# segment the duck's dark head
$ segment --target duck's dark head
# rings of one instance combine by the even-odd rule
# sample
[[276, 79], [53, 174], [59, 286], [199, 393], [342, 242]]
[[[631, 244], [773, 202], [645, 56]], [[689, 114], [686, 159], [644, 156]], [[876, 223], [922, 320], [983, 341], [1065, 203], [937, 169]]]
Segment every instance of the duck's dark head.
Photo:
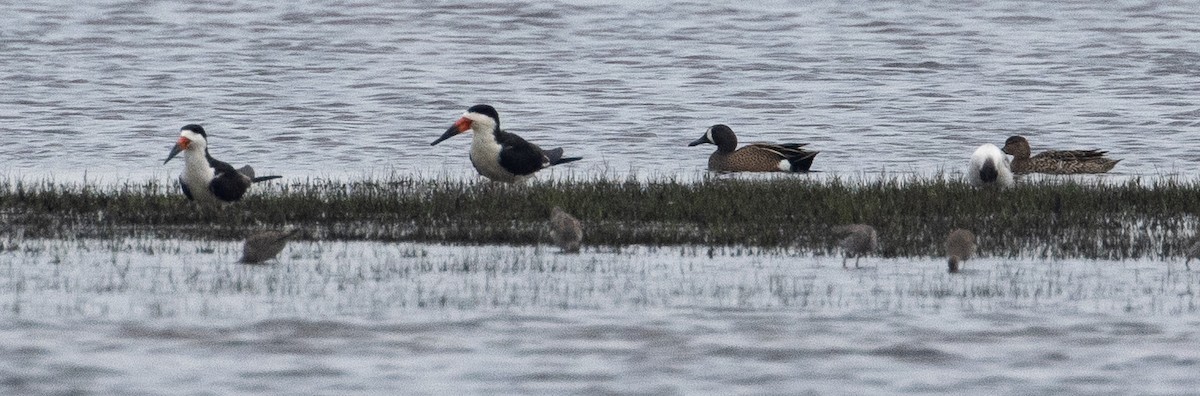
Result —
[[737, 138], [731, 128], [723, 124], [716, 124], [707, 129], [704, 135], [700, 138], [692, 142], [687, 146], [694, 146], [702, 144], [713, 144], [717, 146], [719, 151], [726, 152], [732, 152], [737, 147]]
[[1030, 146], [1026, 138], [1018, 135], [1009, 137], [1006, 141], [1002, 151], [1008, 155], [1012, 155], [1016, 158], [1027, 158], [1030, 156], [1031, 152]]

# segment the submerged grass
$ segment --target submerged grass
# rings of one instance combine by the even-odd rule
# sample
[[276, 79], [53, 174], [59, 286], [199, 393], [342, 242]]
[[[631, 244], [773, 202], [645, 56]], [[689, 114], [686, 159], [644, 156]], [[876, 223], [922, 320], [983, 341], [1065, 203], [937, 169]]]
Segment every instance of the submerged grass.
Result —
[[1200, 183], [1168, 179], [1110, 184], [1098, 182], [1029, 182], [1007, 190], [976, 189], [951, 177], [938, 176], [921, 178], [883, 177], [871, 180], [781, 178], [768, 180], [711, 178], [699, 181], [563, 180], [514, 185], [483, 182], [405, 179], [345, 181], [312, 180], [259, 185], [240, 203], [217, 207], [198, 206], [185, 200], [172, 183], [150, 182], [109, 186], [0, 180], [0, 219], [28, 237], [173, 237], [237, 239], [260, 228], [291, 226], [305, 229], [308, 238], [359, 240], [523, 244], [546, 240], [545, 222], [552, 206], [560, 206], [586, 223], [585, 244], [617, 246], [693, 244], [713, 246], [747, 246], [832, 253], [836, 238], [828, 230], [838, 224], [867, 223], [879, 229], [883, 256], [941, 256], [943, 238], [953, 228], [968, 228], [980, 236], [980, 252], [985, 255], [1098, 258], [1111, 259], [1179, 256], [1193, 234], [1195, 215], [1200, 209]]

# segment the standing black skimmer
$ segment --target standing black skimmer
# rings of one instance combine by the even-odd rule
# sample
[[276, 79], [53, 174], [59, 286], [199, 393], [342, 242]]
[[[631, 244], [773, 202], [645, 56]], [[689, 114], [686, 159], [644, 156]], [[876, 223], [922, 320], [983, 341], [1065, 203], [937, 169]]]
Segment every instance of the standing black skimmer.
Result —
[[254, 170], [249, 165], [237, 170], [227, 163], [215, 159], [209, 154], [207, 146], [207, 135], [200, 125], [190, 124], [181, 128], [179, 140], [170, 152], [164, 163], [168, 162], [178, 154], [184, 152], [185, 168], [179, 179], [181, 189], [189, 200], [204, 202], [233, 202], [239, 200], [253, 183], [280, 178], [282, 176], [272, 176], [254, 177]]
[[483, 104], [470, 107], [464, 115], [439, 138], [430, 144], [435, 145], [449, 138], [469, 130], [473, 131], [474, 135], [469, 156], [474, 167], [482, 175], [494, 181], [511, 183], [524, 180], [539, 170], [552, 166], [582, 159], [582, 157], [564, 157], [562, 148], [544, 150], [514, 134], [501, 130], [497, 111], [492, 106]]

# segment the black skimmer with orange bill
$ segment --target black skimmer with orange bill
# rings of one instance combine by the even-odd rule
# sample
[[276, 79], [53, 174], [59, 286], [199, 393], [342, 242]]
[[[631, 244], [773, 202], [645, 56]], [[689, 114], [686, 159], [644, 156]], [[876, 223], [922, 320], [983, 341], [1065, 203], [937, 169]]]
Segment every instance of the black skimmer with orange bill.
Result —
[[229, 164], [213, 158], [209, 153], [207, 143], [207, 134], [200, 125], [190, 124], [181, 128], [179, 140], [170, 152], [164, 163], [165, 164], [180, 153], [184, 153], [185, 168], [179, 179], [182, 191], [189, 200], [206, 203], [225, 202], [232, 202], [240, 200], [253, 183], [280, 178], [282, 176], [267, 176], [255, 177], [253, 168], [246, 166], [236, 170]]
[[480, 174], [494, 181], [511, 183], [525, 180], [537, 171], [556, 165], [579, 160], [583, 157], [564, 157], [562, 148], [544, 150], [532, 143], [528, 142], [515, 134], [509, 133], [501, 129], [498, 113], [491, 105], [474, 105], [440, 137], [430, 144], [435, 145], [449, 138], [468, 131], [473, 131], [474, 135], [469, 155], [472, 164]]

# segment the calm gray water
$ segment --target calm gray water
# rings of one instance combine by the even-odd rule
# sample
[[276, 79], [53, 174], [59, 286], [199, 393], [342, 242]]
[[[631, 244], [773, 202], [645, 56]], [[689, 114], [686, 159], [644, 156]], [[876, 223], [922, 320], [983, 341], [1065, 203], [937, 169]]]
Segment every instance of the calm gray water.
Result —
[[[1104, 148], [1120, 159], [1116, 175], [1194, 175], [1200, 144], [1200, 8], [1188, 2], [770, 2], [686, 3], [242, 2], [31, 2], [0, 5], [0, 176], [115, 181], [174, 177], [182, 163], [161, 164], [181, 125], [200, 122], [209, 130], [214, 157], [295, 179], [396, 174], [419, 177], [474, 177], [466, 157], [467, 137], [428, 145], [472, 103], [497, 105], [506, 128], [546, 147], [561, 147], [586, 159], [538, 177], [613, 176], [689, 177], [701, 174], [711, 148], [684, 147], [713, 123], [731, 124], [743, 141], [806, 142], [822, 152], [813, 168], [834, 175], [958, 170], [976, 145], [1020, 133], [1038, 148]], [[544, 248], [463, 247], [325, 242], [294, 245], [271, 267], [237, 266], [235, 243], [196, 241], [28, 241], [7, 234], [0, 257], [0, 393], [304, 393], [855, 393], [1031, 394], [1190, 393], [1200, 388], [1197, 301], [1200, 273], [1179, 271], [1179, 263], [1068, 261], [989, 258], [969, 263], [965, 276], [948, 277], [939, 258], [868, 260], [867, 270], [843, 271], [837, 258], [720, 251], [712, 258], [697, 248], [589, 250], [583, 256], [559, 256]]]
[[0, 256], [0, 393], [221, 394], [253, 392], [338, 395], [347, 393], [498, 394], [524, 393], [795, 394], [1187, 394], [1200, 388], [1200, 295], [1200, 271], [1184, 271], [1179, 263], [982, 258], [968, 262], [963, 275], [947, 275], [942, 258], [864, 259], [862, 270], [842, 270], [840, 258], [727, 249], [712, 251], [697, 247], [590, 249], [579, 255], [558, 255], [551, 247], [443, 246], [365, 242], [293, 242], [271, 266], [238, 265], [239, 243], [163, 240], [11, 240], [4, 241], [11, 249]]
[[730, 2], [726, 3], [558, 2], [500, 3], [452, 2], [98, 2], [36, 2], [5, 5], [0, 28], [0, 156], [10, 174], [80, 179], [86, 169], [92, 177], [145, 179], [178, 173], [181, 163], [160, 164], [182, 125], [195, 122], [209, 128], [214, 156], [294, 178], [399, 174], [423, 177], [473, 176], [465, 155], [469, 139], [460, 137], [432, 148], [427, 145], [472, 103], [497, 105], [505, 127], [547, 147], [561, 146], [588, 159], [542, 177], [573, 175], [679, 176], [700, 173], [711, 147], [684, 147], [713, 123], [728, 123], [747, 141], [807, 142], [822, 152], [813, 168], [836, 173], [920, 172], [962, 168], [974, 147], [1019, 133], [1029, 136], [1034, 148], [1103, 148], [1124, 159], [1114, 172], [1137, 175], [1188, 174], [1200, 159], [1200, 104], [1194, 97], [1200, 89], [1200, 9], [1187, 2], [1002, 1], [938, 3], [886, 2]]

